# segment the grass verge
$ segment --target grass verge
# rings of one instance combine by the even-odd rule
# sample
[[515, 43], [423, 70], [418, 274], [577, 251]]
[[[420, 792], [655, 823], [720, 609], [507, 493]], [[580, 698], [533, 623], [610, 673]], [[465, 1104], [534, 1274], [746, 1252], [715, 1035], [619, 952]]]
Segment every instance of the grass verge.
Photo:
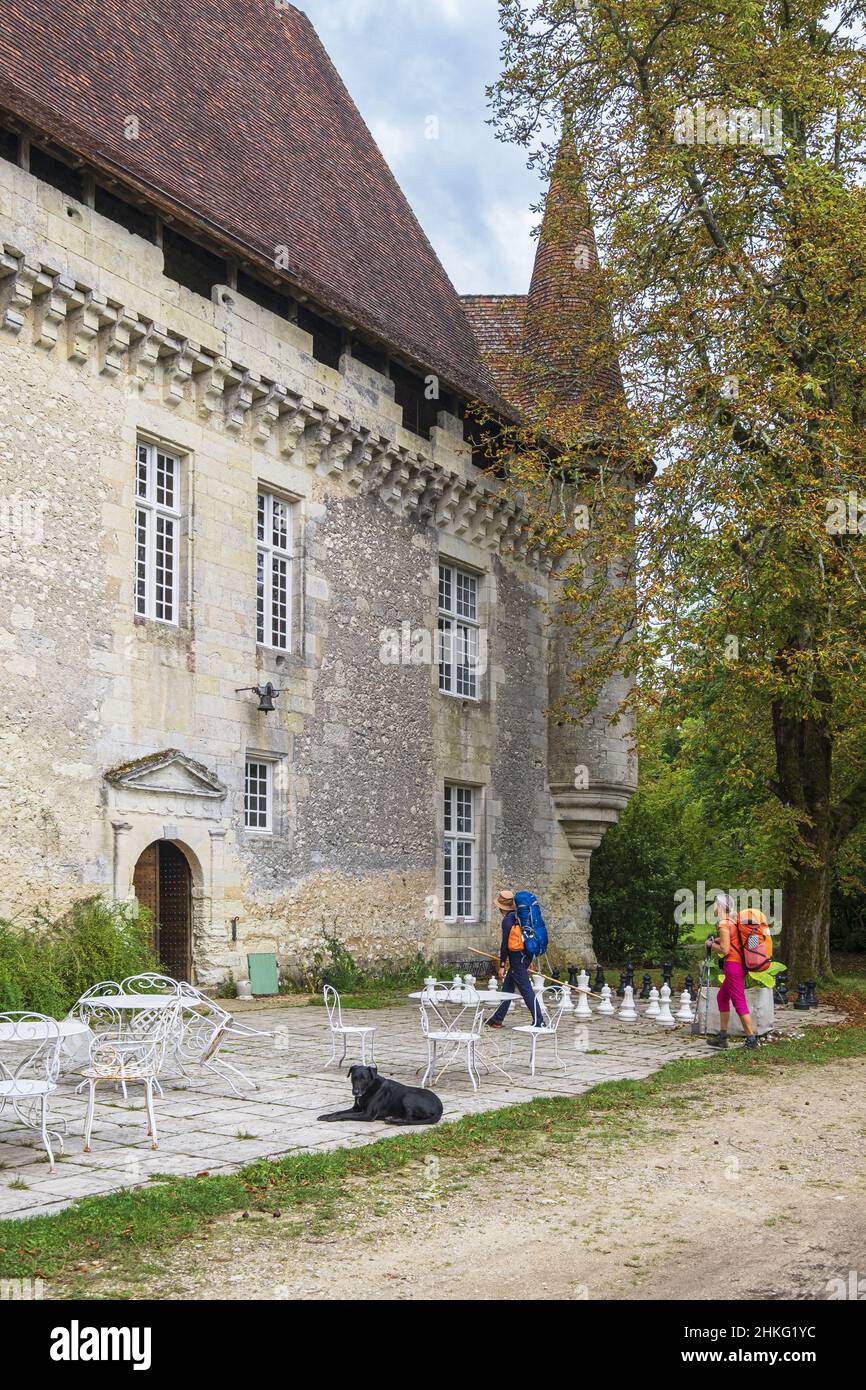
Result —
[[315, 1221], [332, 1214], [351, 1180], [395, 1171], [433, 1155], [466, 1162], [478, 1159], [487, 1150], [507, 1150], [511, 1162], [518, 1148], [546, 1142], [572, 1142], [589, 1126], [601, 1138], [609, 1127], [612, 1136], [636, 1113], [705, 1103], [705, 1094], [688, 1093], [695, 1082], [718, 1075], [737, 1073], [756, 1077], [794, 1064], [817, 1064], [866, 1055], [866, 1026], [811, 1027], [800, 1037], [786, 1039], [752, 1053], [739, 1048], [720, 1055], [673, 1060], [651, 1078], [604, 1083], [578, 1097], [547, 1098], [470, 1117], [440, 1127], [327, 1153], [302, 1153], [275, 1161], [259, 1161], [234, 1174], [188, 1178], [165, 1177], [147, 1188], [88, 1198], [59, 1214], [0, 1223], [0, 1277], [56, 1279], [65, 1283], [64, 1292], [81, 1295], [76, 1273], [136, 1251], [142, 1260], [193, 1236], [206, 1223], [238, 1211], [280, 1212]]

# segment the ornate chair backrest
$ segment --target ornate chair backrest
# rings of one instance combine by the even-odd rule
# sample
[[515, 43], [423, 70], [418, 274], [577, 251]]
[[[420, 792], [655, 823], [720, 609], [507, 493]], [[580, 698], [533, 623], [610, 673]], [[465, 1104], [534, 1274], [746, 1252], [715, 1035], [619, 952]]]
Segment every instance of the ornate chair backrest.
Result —
[[556, 986], [539, 991], [538, 996], [544, 1018], [544, 1025], [555, 1033], [558, 1029], [562, 1017], [565, 1010], [565, 998], [560, 988]]
[[180, 999], [177, 1003], [160, 1009], [139, 1011], [136, 1020], [138, 1026], [134, 1036], [97, 1035], [91, 1043], [90, 1066], [101, 1075], [113, 1078], [122, 1073], [126, 1080], [159, 1075], [169, 1044], [175, 1039], [180, 1015]]
[[329, 1026], [332, 1031], [343, 1027], [340, 995], [332, 985], [325, 985], [323, 989], [323, 996], [329, 1022]]
[[207, 1060], [213, 1053], [233, 1021], [229, 1013], [202, 991], [183, 981], [180, 986], [182, 1017], [181, 1029], [182, 1033], [181, 1048], [184, 1056], [201, 1061]]
[[127, 994], [179, 994], [182, 988], [182, 984], [173, 978], [154, 972], [144, 972], [125, 978], [122, 982], [122, 991]]
[[24, 1094], [27, 1087], [17, 1088], [19, 1083], [36, 1080], [46, 1081], [53, 1086], [56, 1082], [59, 1069], [61, 1033], [58, 1022], [46, 1015], [30, 1011], [11, 1011], [0, 1014], [0, 1082], [8, 1083], [3, 1088], [6, 1098]]
[[[437, 986], [433, 997], [422, 997], [420, 1005], [422, 1034], [426, 1039], [432, 1032], [459, 1033], [471, 1032], [479, 1036], [484, 1016], [476, 991], [476, 998], [458, 1002], [450, 1000], [447, 993]], [[473, 1010], [471, 1020], [467, 1016]]]
[[111, 996], [122, 995], [124, 991], [118, 982], [106, 979], [92, 986], [80, 996], [69, 1012], [69, 1017], [80, 1019], [92, 1026], [95, 1031], [102, 1031], [109, 1026], [120, 1027], [121, 1017], [119, 1011], [112, 1009], [110, 1003], [95, 1005], [89, 1001], [96, 999], [110, 1000]]

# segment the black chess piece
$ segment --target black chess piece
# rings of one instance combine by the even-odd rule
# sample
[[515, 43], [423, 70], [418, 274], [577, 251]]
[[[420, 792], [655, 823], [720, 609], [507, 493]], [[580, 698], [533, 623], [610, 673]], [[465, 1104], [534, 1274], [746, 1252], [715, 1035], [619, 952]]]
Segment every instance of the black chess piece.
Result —
[[788, 1006], [790, 1002], [789, 997], [789, 979], [787, 971], [781, 973], [779, 984], [779, 991], [781, 999], [782, 1006]]
[[816, 993], [816, 980], [810, 980], [806, 982], [808, 1006], [813, 1008], [818, 1006], [818, 1001]]
[[568, 981], [569, 986], [576, 987], [578, 982], [578, 977], [577, 966], [573, 964], [567, 965]]
[[596, 994], [601, 994], [606, 982], [603, 968], [599, 965], [596, 970], [595, 980], [594, 982], [593, 989]]
[[649, 1000], [652, 986], [652, 980], [650, 975], [645, 973], [643, 976], [642, 987], [639, 994], [639, 998], [643, 1000]]
[[808, 1001], [808, 988], [806, 982], [800, 982], [797, 987], [797, 998], [793, 1007], [797, 1010], [807, 1010], [811, 1007]]
[[635, 979], [635, 970], [632, 963], [628, 961], [626, 968], [626, 975], [625, 982], [626, 986], [630, 986], [634, 991]]
[[559, 982], [561, 981], [561, 973], [558, 967], [554, 967], [552, 971], [551, 977], [554, 981]]
[[694, 999], [694, 983], [693, 976], [690, 974], [685, 977], [684, 988], [689, 994], [690, 998]]
[[619, 999], [624, 997], [626, 982], [626, 972], [620, 972], [620, 982], [616, 992]]
[[673, 969], [673, 963], [669, 962], [663, 964], [662, 968], [663, 980], [662, 985], [667, 984], [673, 993], [672, 975]]

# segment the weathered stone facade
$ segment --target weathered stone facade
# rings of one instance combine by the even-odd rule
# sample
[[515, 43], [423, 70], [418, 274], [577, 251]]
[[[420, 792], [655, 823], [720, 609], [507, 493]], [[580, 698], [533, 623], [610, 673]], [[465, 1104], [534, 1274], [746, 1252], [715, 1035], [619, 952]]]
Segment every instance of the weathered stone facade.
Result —
[[[0, 548], [0, 916], [44, 906], [52, 912], [95, 890], [130, 899], [136, 862], [154, 840], [180, 845], [192, 875], [194, 973], [205, 982], [246, 975], [246, 953], [273, 950], [290, 967], [333, 933], [364, 963], [436, 953], [460, 954], [496, 939], [490, 900], [499, 883], [531, 886], [544, 898], [557, 946], [572, 959], [592, 960], [587, 891], [589, 853], [601, 834], [575, 835], [569, 769], [585, 763], [593, 779], [582, 797], [593, 826], [624, 804], [635, 779], [622, 731], [563, 729], [551, 740], [547, 725], [549, 644], [544, 623], [550, 585], [543, 557], [523, 550], [519, 514], [475, 466], [459, 420], [442, 411], [429, 441], [404, 429], [391, 381], [345, 353], [337, 371], [313, 359], [310, 335], [224, 285], [207, 300], [164, 276], [162, 250], [0, 158]], [[180, 614], [176, 626], [134, 616], [135, 454], [140, 439], [165, 446], [181, 459]], [[477, 702], [440, 694], [436, 662], [383, 663], [383, 631], [436, 632], [438, 568], [442, 558], [478, 575], [489, 662]], [[295, 642], [284, 654], [256, 643], [256, 497], [262, 487], [295, 503]], [[476, 788], [478, 881], [476, 921], [444, 921], [442, 915], [443, 789], [447, 781]], [[270, 835], [244, 830], [244, 759], [252, 751], [274, 767], [274, 820]], [[259, 713], [252, 688], [270, 681], [280, 690], [274, 713]]]

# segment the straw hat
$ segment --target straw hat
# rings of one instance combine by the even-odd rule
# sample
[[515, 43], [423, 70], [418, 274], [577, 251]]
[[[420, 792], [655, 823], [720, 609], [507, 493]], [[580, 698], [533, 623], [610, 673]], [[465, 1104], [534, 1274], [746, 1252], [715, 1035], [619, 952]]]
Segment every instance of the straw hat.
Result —
[[513, 892], [503, 889], [498, 892], [495, 901], [497, 907], [504, 911], [511, 911], [515, 909], [515, 901]]

